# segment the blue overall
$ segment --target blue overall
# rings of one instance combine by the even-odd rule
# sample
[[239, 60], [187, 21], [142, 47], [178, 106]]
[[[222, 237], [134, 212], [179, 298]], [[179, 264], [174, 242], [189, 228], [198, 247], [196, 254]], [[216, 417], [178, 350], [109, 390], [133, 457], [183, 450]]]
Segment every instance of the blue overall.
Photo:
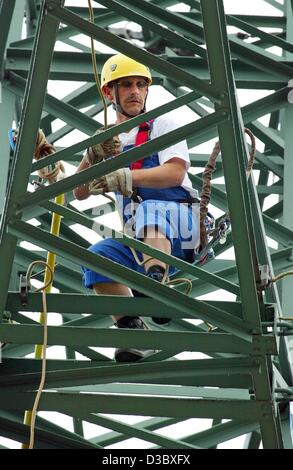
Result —
[[[123, 215], [124, 224], [126, 233], [131, 233], [136, 239], [143, 240], [147, 227], [154, 227], [170, 241], [172, 255], [189, 262], [194, 260], [194, 249], [199, 237], [199, 204], [189, 203], [191, 198], [189, 192], [180, 186], [163, 189], [138, 188], [137, 193], [141, 202], [136, 204], [129, 198], [117, 194], [117, 201]], [[140, 273], [145, 274], [144, 266], [139, 266], [129, 248], [119, 243], [119, 239], [109, 239], [102, 240], [91, 246], [89, 250]], [[98, 266], [96, 272], [83, 267], [83, 277], [85, 287], [92, 288], [93, 284], [104, 282], [114, 282], [109, 278], [98, 273]], [[158, 154], [154, 154], [143, 159], [142, 169], [154, 168], [160, 165]], [[175, 274], [176, 268], [169, 266], [169, 275]], [[125, 146], [123, 152], [128, 150], [134, 146]], [[138, 258], [142, 260], [142, 254], [137, 252]]]

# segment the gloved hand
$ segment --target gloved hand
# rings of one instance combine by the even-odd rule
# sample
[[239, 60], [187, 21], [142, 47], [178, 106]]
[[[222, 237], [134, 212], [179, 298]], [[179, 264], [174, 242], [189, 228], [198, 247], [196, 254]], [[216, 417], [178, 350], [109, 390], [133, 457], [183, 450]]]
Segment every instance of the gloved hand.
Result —
[[[93, 165], [103, 160], [113, 156], [117, 155], [122, 152], [122, 145], [120, 140], [118, 136], [113, 136], [112, 138], [108, 139], [101, 143], [94, 145], [86, 150], [86, 154], [87, 160], [90, 165]], [[104, 131], [105, 129], [103, 126], [96, 131], [94, 135], [96, 135]], [[112, 124], [108, 128], [113, 126]]]
[[125, 196], [131, 197], [133, 191], [132, 184], [132, 179], [131, 170], [127, 168], [122, 168], [124, 169], [119, 169], [105, 176], [98, 179], [93, 180], [89, 185], [89, 192], [94, 195], [103, 194], [107, 192], [114, 191], [121, 193], [124, 197]]

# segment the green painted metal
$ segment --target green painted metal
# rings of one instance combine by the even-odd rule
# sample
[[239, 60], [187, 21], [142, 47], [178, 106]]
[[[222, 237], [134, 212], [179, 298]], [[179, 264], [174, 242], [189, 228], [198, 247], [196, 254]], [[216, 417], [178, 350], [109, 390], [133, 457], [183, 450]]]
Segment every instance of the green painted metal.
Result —
[[[37, 417], [36, 430], [38, 434], [38, 442], [35, 448], [43, 448], [56, 449], [60, 448], [69, 449], [73, 449], [77, 447], [85, 449], [97, 449], [101, 446], [86, 441], [78, 436], [65, 430], [61, 427], [47, 422], [44, 419]], [[28, 439], [28, 427], [22, 423], [22, 418], [21, 413], [1, 411], [0, 417], [1, 427], [3, 430], [3, 436], [12, 439], [18, 439], [21, 435], [22, 439]]]
[[[217, 418], [244, 419], [248, 417], [252, 421], [263, 419], [265, 422], [267, 414], [270, 412], [270, 407], [265, 400], [254, 401], [252, 400], [207, 400], [188, 398], [182, 398], [179, 400], [175, 397], [131, 396], [131, 411], [133, 415], [174, 417], [189, 418], [193, 417], [204, 418]], [[61, 392], [55, 397], [53, 393], [43, 392], [40, 404], [40, 410], [47, 411], [57, 411], [79, 417], [83, 416], [84, 413], [94, 412], [107, 413], [118, 413], [129, 414], [129, 402], [130, 396], [123, 396], [107, 394], [75, 394], [68, 392]], [[14, 403], [15, 410], [20, 411], [24, 406], [28, 409], [32, 408], [35, 394], [32, 391], [25, 394], [18, 392], [8, 392], [0, 390], [0, 395], [1, 401], [4, 410], [10, 409], [9, 400]]]
[[[222, 90], [222, 103], [218, 109], [229, 108], [230, 120], [219, 126], [219, 134], [221, 147], [223, 155], [223, 162], [229, 207], [233, 229], [236, 238], [235, 243], [235, 254], [239, 275], [239, 279], [244, 311], [244, 315], [248, 321], [255, 325], [256, 330], [260, 325], [259, 321], [260, 310], [256, 287], [256, 261], [254, 257], [255, 249], [253, 238], [253, 230], [245, 177], [243, 147], [241, 137], [243, 141], [243, 129], [241, 134], [239, 119], [240, 112], [237, 101], [235, 100], [233, 75], [230, 60], [228, 42], [223, 34], [225, 23], [221, 2], [206, 2], [202, 4], [203, 18], [206, 14], [205, 31], [207, 44], [211, 46], [208, 50], [212, 82], [220, 83]], [[209, 8], [212, 12], [208, 13]]]
[[[90, 53], [70, 52], [57, 51], [54, 56], [49, 78], [56, 80], [64, 80], [83, 81], [94, 82], [90, 60], [91, 61]], [[267, 73], [261, 70], [256, 70], [253, 66], [233, 61], [236, 83], [239, 88], [252, 89], [263, 89], [274, 90], [283, 87], [288, 81]], [[174, 65], [178, 68], [181, 67], [186, 71], [196, 75], [203, 80], [209, 80], [209, 75], [206, 62], [201, 58], [185, 56], [182, 57], [176, 56], [171, 57], [166, 54], [166, 59], [167, 65]], [[31, 52], [31, 49], [11, 47], [7, 52], [10, 64], [10, 70], [20, 75], [26, 75], [29, 69]], [[159, 84], [163, 81], [164, 77], [163, 73], [159, 69], [152, 72], [154, 84]], [[101, 70], [103, 58], [98, 56], [97, 62], [99, 68]]]
[[[44, 104], [44, 109], [48, 112], [71, 124], [72, 128], [75, 128], [89, 135], [93, 134], [98, 127], [96, 121], [84, 114], [79, 111], [74, 107], [68, 104], [61, 102], [52, 96], [47, 94]], [[10, 73], [9, 78], [9, 82], [4, 86], [16, 96], [24, 97], [22, 96], [24, 95], [26, 80], [14, 73]]]
[[2, 73], [4, 57], [5, 59], [5, 53], [7, 45], [8, 38], [10, 27], [10, 23], [11, 23], [15, 6], [15, 0], [9, 1], [5, 1], [1, 2], [0, 9], [0, 25], [2, 33], [1, 35], [0, 50], [0, 69]]
[[[292, 212], [289, 201], [292, 200], [293, 194], [292, 186], [289, 175], [292, 174], [293, 168], [292, 158], [289, 156], [293, 143], [292, 133], [290, 131], [293, 121], [293, 112], [292, 101], [288, 95], [289, 105], [283, 113], [283, 120], [284, 124], [283, 128], [284, 148], [284, 176], [283, 183], [284, 195], [283, 193], [284, 200], [284, 204], [282, 222], [286, 227], [292, 231], [293, 227]], [[287, 278], [282, 281], [281, 294], [283, 313], [285, 317], [291, 317], [292, 309], [292, 281]], [[286, 11], [287, 13], [287, 40], [293, 42], [293, 8], [292, 3], [288, 2]], [[286, 338], [287, 346], [291, 357], [293, 353], [293, 338]], [[292, 236], [290, 241], [288, 241], [288, 245], [292, 247], [293, 243], [293, 239]], [[286, 58], [292, 57], [292, 54], [287, 53]], [[292, 371], [291, 374], [291, 379], [292, 378]]]
[[[1, 119], [9, 129], [14, 116], [20, 117], [20, 99], [24, 99], [17, 150], [14, 158], [2, 220], [0, 256], [6, 260], [0, 275], [0, 314], [5, 319], [0, 325], [0, 340], [9, 343], [2, 352], [3, 362], [0, 366], [0, 435], [21, 442], [28, 439], [29, 429], [22, 424], [23, 411], [31, 408], [39, 381], [40, 361], [26, 357], [41, 340], [43, 333], [34, 316], [27, 318], [26, 313], [42, 311], [41, 293], [28, 292], [27, 305], [22, 305], [18, 291], [8, 289], [10, 276], [15, 287], [19, 271], [25, 272], [32, 260], [45, 259], [45, 251], [30, 250], [18, 244], [24, 240], [58, 253], [54, 285], [61, 292], [47, 295], [48, 311], [60, 313], [62, 325], [49, 325], [49, 346], [65, 346], [67, 354], [57, 359], [48, 359], [46, 389], [41, 398], [40, 410], [57, 411], [72, 416], [72, 432], [39, 417], [36, 424], [36, 448], [104, 448], [112, 444], [123, 446], [123, 441], [133, 437], [143, 440], [154, 448], [187, 449], [229, 447], [229, 440], [248, 434], [243, 448], [293, 448], [289, 425], [288, 397], [280, 392], [292, 388], [292, 325], [281, 318], [290, 315], [292, 277], [261, 288], [260, 266], [267, 266], [272, 275], [292, 269], [292, 202], [290, 149], [292, 145], [291, 79], [292, 75], [292, 2], [285, 0], [284, 6], [274, 0], [266, 0], [268, 4], [277, 8], [284, 16], [224, 15], [222, 0], [186, 1], [191, 11], [177, 12], [175, 0], [115, 0], [98, 2], [106, 8], [95, 7], [95, 25], [88, 23], [88, 9], [83, 6], [65, 8], [62, 0], [28, 0], [25, 5], [27, 20], [27, 37], [19, 41], [14, 20], [3, 22], [0, 46], [0, 61], [3, 65]], [[157, 285], [153, 281], [86, 251], [89, 241], [72, 230], [72, 224], [79, 224], [103, 236], [119, 234], [99, 221], [99, 211], [113, 212], [113, 204], [101, 204], [100, 208], [77, 210], [72, 203], [72, 188], [140, 158], [186, 137], [191, 151], [193, 185], [200, 191], [202, 172], [209, 149], [198, 152], [196, 146], [218, 136], [222, 147], [215, 174], [211, 202], [217, 208], [230, 214], [232, 226], [225, 245], [215, 246], [216, 258], [200, 268], [161, 253], [125, 236], [119, 239], [122, 243], [175, 265], [192, 284], [190, 297], [186, 296], [184, 283], [173, 288]], [[89, 47], [78, 42], [78, 33], [83, 33], [150, 66], [155, 82], [173, 94], [173, 100], [99, 135], [90, 137], [101, 124], [96, 118], [102, 107], [93, 78]], [[26, 190], [33, 171], [61, 160], [77, 165], [85, 148], [149, 119], [179, 108], [184, 104], [195, 112], [195, 120], [164, 136], [109, 161], [31, 193]], [[80, 264], [95, 268], [147, 294], [150, 298], [97, 297], [82, 287]], [[159, 352], [138, 364], [115, 364], [104, 349], [130, 345], [140, 348], [155, 348]], [[246, 180], [245, 170], [247, 151], [243, 134], [243, 123], [253, 131], [259, 140], [254, 168], [260, 173], [258, 178]], [[122, 314], [145, 316], [150, 331], [113, 330], [110, 315], [118, 311]], [[45, 128], [49, 142], [56, 143], [57, 153], [38, 162], [31, 163], [37, 127]], [[183, 424], [188, 418], [211, 419], [213, 425], [198, 433], [195, 426], [187, 428], [179, 439], [167, 437], [164, 426]], [[86, 82], [60, 100], [46, 92], [47, 79]], [[136, 36], [146, 45], [144, 50], [121, 27], [115, 31], [112, 25], [123, 19], [141, 24], [141, 31]], [[240, 108], [237, 98], [237, 88], [271, 91], [267, 97], [260, 96]], [[58, 240], [48, 233], [52, 211], [62, 214], [63, 222]], [[65, 148], [59, 140], [77, 128], [88, 137]], [[226, 23], [260, 39], [252, 43], [226, 33]], [[86, 441], [83, 436], [85, 422], [98, 425], [101, 433]], [[7, 166], [2, 175], [2, 202], [6, 185], [9, 158], [7, 140], [1, 135]], [[132, 426], [114, 414], [150, 416]], [[172, 319], [167, 327], [157, 326], [151, 319], [155, 312]], [[54, 51], [55, 40], [76, 47], [80, 52]], [[63, 192], [67, 194], [68, 206], [58, 206], [50, 199]], [[12, 18], [13, 2], [4, 1], [5, 17]], [[98, 70], [110, 54], [96, 52]], [[268, 50], [272, 44], [281, 48], [284, 55], [281, 59]], [[262, 29], [276, 27], [283, 31], [278, 35]], [[229, 247], [235, 250], [235, 260], [225, 255]], [[65, 123], [61, 128], [53, 129], [57, 118]], [[269, 249], [266, 235], [278, 244]], [[34, 227], [28, 222], [35, 217], [40, 227]], [[8, 314], [17, 323], [9, 324], [5, 320]], [[275, 202], [268, 208], [267, 202], [274, 194]], [[211, 332], [204, 319], [217, 328]], [[192, 359], [183, 359], [180, 354], [192, 354]], [[24, 12], [17, 10], [19, 23]], [[260, 119], [267, 114], [269, 125]], [[205, 359], [194, 357], [196, 353], [204, 354]], [[65, 26], [58, 30], [60, 20]], [[198, 298], [208, 293], [208, 299]]]
[[1, 161], [2, 165], [0, 191], [0, 214], [2, 214], [3, 209], [9, 171], [10, 161], [9, 143], [7, 137], [8, 132], [12, 126], [12, 122], [15, 116], [15, 97], [10, 95], [5, 89], [3, 85], [3, 78], [5, 75], [5, 62], [7, 58], [7, 47], [10, 42], [21, 37], [21, 31], [24, 12], [24, 4], [23, 0], [18, 3], [18, 8], [15, 8], [15, 0], [2, 0], [0, 7], [0, 28], [1, 32], [0, 47], [0, 74], [1, 78], [0, 93], [1, 124], [0, 143], [0, 148], [3, 149], [3, 156]]

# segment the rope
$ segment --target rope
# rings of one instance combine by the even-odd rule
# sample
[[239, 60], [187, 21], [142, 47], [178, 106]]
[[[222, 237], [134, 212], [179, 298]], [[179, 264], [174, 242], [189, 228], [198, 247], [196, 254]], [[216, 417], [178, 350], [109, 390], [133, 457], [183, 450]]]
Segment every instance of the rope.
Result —
[[50, 276], [46, 283], [41, 287], [34, 291], [37, 292], [42, 291], [43, 313], [43, 332], [42, 359], [41, 377], [40, 382], [37, 393], [31, 413], [30, 418], [30, 434], [29, 449], [34, 449], [35, 431], [35, 425], [38, 407], [41, 396], [44, 388], [46, 376], [46, 370], [47, 358], [46, 354], [48, 339], [48, 316], [46, 296], [46, 289], [52, 285], [53, 279], [53, 271], [48, 263], [41, 260], [38, 260], [31, 263], [28, 268], [26, 275], [27, 281], [29, 286], [31, 286], [30, 281], [32, 277], [32, 271], [35, 266], [39, 264], [43, 265], [50, 275]]
[[[34, 157], [37, 161], [44, 157], [52, 154], [56, 151], [53, 145], [47, 141], [43, 131], [39, 129], [36, 142], [35, 153]], [[57, 177], [60, 172], [65, 173], [65, 169], [63, 163], [60, 161], [54, 164], [51, 168], [50, 166], [39, 169], [38, 172], [39, 177], [45, 180], [48, 180], [49, 184], [57, 182]]]
[[271, 282], [276, 282], [290, 275], [293, 275], [293, 271], [287, 271], [289, 272], [280, 273], [279, 275], [272, 277]]
[[246, 170], [246, 174], [247, 178], [249, 177], [253, 168], [253, 166], [256, 154], [256, 142], [255, 137], [251, 130], [249, 128], [245, 128], [245, 134], [246, 132], [249, 136], [251, 140], [250, 158], [249, 159]]
[[[98, 91], [102, 101], [104, 110], [104, 126], [106, 130], [108, 128], [107, 107], [106, 101], [101, 89], [101, 86], [98, 73], [96, 59], [94, 44], [94, 40], [91, 36], [91, 53], [93, 69], [95, 79]], [[90, 22], [94, 24], [95, 22], [94, 12], [91, 1], [92, 0], [88, 0], [88, 6], [89, 10]]]
[[216, 160], [220, 152], [220, 143], [217, 141], [205, 167], [202, 177], [203, 182], [202, 185], [202, 189], [200, 197], [200, 244], [203, 249], [208, 243], [206, 230], [205, 223], [204, 224], [208, 211], [208, 206], [210, 202], [211, 194], [211, 184], [212, 174], [215, 170], [216, 164]]
[[[22, 444], [22, 449], [34, 449], [35, 424], [38, 406], [45, 383], [46, 373], [46, 353], [48, 337], [47, 324], [47, 319], [48, 315], [47, 310], [46, 293], [51, 291], [53, 280], [56, 254], [48, 251], [47, 258], [47, 262], [40, 260], [35, 261], [29, 265], [26, 276], [28, 287], [33, 276], [32, 271], [35, 265], [40, 264], [45, 267], [44, 285], [35, 291], [37, 292], [42, 291], [43, 312], [41, 313], [39, 321], [44, 327], [43, 344], [35, 346], [35, 358], [42, 359], [41, 377], [39, 386], [32, 411], [25, 411], [24, 424], [30, 425], [30, 437], [29, 446]], [[35, 154], [35, 159], [38, 160], [48, 155], [55, 153], [55, 149], [53, 145], [48, 143], [42, 130], [39, 130], [36, 143]], [[49, 184], [56, 182], [60, 171], [65, 175], [65, 169], [62, 162], [57, 162], [53, 167], [42, 168], [38, 172], [40, 178], [48, 180]], [[61, 218], [60, 214], [52, 213], [51, 233], [57, 237], [59, 234]], [[57, 204], [64, 204], [64, 195], [63, 194], [54, 198]]]
[[[216, 160], [221, 150], [219, 141], [217, 141], [206, 165], [202, 176], [203, 182], [202, 187], [202, 191], [200, 197], [200, 239], [201, 249], [203, 249], [208, 243], [206, 227], [205, 226], [205, 221], [208, 211], [208, 206], [210, 201], [211, 195], [211, 186], [212, 174], [215, 170], [216, 164]], [[246, 170], [247, 179], [250, 175], [253, 167], [256, 153], [256, 144], [255, 137], [251, 130], [245, 127], [244, 132], [248, 134], [251, 140], [250, 158], [249, 159]], [[229, 213], [225, 215], [229, 218]]]

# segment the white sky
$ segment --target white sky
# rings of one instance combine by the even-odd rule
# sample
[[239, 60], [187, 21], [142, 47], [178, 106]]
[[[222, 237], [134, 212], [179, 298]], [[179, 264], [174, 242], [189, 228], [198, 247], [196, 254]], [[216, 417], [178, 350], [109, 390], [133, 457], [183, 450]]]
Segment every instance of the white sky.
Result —
[[[248, 0], [244, 1], [224, 0], [225, 9], [226, 13], [236, 14], [273, 15], [283, 15], [280, 11], [261, 0]], [[189, 419], [184, 422], [160, 430], [159, 433], [175, 439], [184, 436], [187, 428], [198, 431], [209, 428], [212, 420]], [[76, 83], [56, 81], [48, 81], [48, 92], [60, 99], [75, 89], [81, 86], [81, 82]], [[174, 97], [160, 86], [152, 86], [149, 93], [147, 109], [152, 109], [158, 105], [158, 96], [160, 96], [160, 105], [169, 101]], [[238, 97], [241, 106], [260, 98], [272, 91], [239, 90]], [[58, 413], [40, 413], [40, 416], [46, 417], [63, 426], [67, 429], [72, 430], [72, 419]], [[81, 131], [76, 131], [61, 139], [57, 144], [61, 146], [67, 146], [86, 137]], [[84, 423], [85, 438], [90, 438], [106, 431], [105, 429], [95, 425]], [[129, 439], [123, 443], [123, 448], [147, 448], [153, 446], [138, 439]], [[238, 448], [243, 445], [244, 436], [219, 445], [218, 448]], [[65, 348], [60, 346], [48, 348], [48, 357], [65, 357]], [[215, 139], [209, 142], [196, 147], [191, 151], [201, 153], [211, 153]], [[119, 219], [112, 216], [105, 216], [99, 219], [114, 228], [119, 229], [120, 225]], [[194, 113], [185, 106], [180, 113], [185, 122], [189, 122], [195, 118]], [[114, 415], [114, 418], [129, 423], [134, 423], [146, 418], [141, 417], [121, 416]], [[96, 233], [84, 228], [83, 234], [92, 244], [100, 238]], [[64, 6], [88, 6], [87, 0], [67, 0]], [[96, 199], [92, 197], [87, 201], [75, 205], [80, 208], [92, 207], [96, 205]], [[11, 448], [18, 448], [19, 444], [8, 439], [1, 439], [0, 442]], [[61, 320], [59, 314], [50, 314], [50, 324], [60, 324]], [[96, 42], [96, 49], [106, 53], [117, 52]], [[89, 38], [82, 37], [82, 35], [78, 35], [73, 38], [89, 46], [90, 46]], [[56, 45], [58, 50], [77, 50], [60, 42]], [[138, 25], [125, 21], [116, 25], [119, 26], [127, 23], [127, 27], [138, 29]], [[65, 123], [57, 119], [53, 124], [53, 130], [56, 130]], [[224, 294], [227, 300], [232, 300], [235, 296], [229, 296], [226, 292], [218, 291], [217, 296], [221, 295], [222, 299]], [[176, 9], [183, 11], [189, 11], [189, 7], [181, 3]], [[109, 107], [109, 121], [116, 119], [113, 110]], [[233, 258], [233, 249], [221, 257]], [[74, 168], [67, 164], [67, 174], [74, 172]], [[192, 357], [189, 353], [180, 354], [181, 358]], [[121, 443], [107, 448], [121, 448]], [[220, 211], [213, 209], [214, 215], [218, 216]], [[211, 296], [202, 296], [202, 298], [214, 298], [215, 294]], [[235, 32], [235, 28], [229, 28], [229, 33]], [[270, 51], [278, 55], [279, 51], [275, 49]], [[267, 116], [261, 120], [261, 122], [267, 123]], [[103, 122], [102, 114], [96, 118]], [[258, 150], [262, 150], [262, 146], [258, 141]], [[114, 350], [109, 350], [108, 355], [112, 356]], [[29, 244], [22, 244], [27, 247], [34, 247]], [[99, 3], [93, 2], [93, 6]], [[33, 312], [32, 318], [36, 318]], [[196, 358], [201, 357], [197, 353]], [[82, 358], [79, 354], [78, 358]]]

